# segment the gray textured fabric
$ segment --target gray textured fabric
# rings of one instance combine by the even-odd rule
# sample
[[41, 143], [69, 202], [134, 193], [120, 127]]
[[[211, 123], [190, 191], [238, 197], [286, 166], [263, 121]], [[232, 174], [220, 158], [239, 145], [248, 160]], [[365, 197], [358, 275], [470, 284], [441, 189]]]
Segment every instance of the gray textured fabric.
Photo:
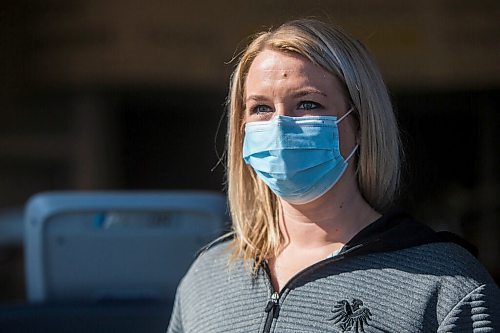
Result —
[[[451, 243], [432, 243], [397, 251], [369, 254], [340, 260], [336, 258], [328, 259], [300, 273], [281, 292], [279, 300], [279, 315], [272, 320], [269, 332], [289, 333], [294, 332], [468, 332], [480, 333], [500, 331], [500, 291], [485, 269], [467, 252], [459, 246]], [[179, 286], [168, 333], [241, 332], [263, 332], [268, 314], [265, 310], [273, 292], [267, 273], [262, 268], [254, 278], [239, 261], [228, 267], [228, 257], [227, 242], [215, 246], [204, 253], [196, 260]]]

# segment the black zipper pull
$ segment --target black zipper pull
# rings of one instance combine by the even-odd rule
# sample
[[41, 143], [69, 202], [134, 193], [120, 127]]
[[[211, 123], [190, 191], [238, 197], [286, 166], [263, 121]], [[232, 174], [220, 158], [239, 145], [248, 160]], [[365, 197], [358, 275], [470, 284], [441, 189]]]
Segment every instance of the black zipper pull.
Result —
[[273, 319], [274, 319], [278, 318], [280, 306], [279, 305], [279, 297], [280, 297], [279, 293], [275, 292], [271, 295], [271, 298], [268, 302], [266, 306], [265, 311], [267, 314], [267, 316], [263, 332], [266, 333], [270, 332], [271, 326]]

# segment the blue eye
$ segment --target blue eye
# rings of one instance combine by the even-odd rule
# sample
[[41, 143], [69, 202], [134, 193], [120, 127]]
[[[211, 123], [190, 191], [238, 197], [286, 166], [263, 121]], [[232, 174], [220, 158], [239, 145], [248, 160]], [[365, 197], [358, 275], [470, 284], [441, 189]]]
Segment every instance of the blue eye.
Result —
[[272, 112], [272, 110], [269, 106], [265, 105], [257, 105], [251, 109], [252, 113], [258, 114]]
[[310, 110], [320, 108], [321, 105], [317, 103], [310, 101], [302, 101], [304, 102], [300, 102], [298, 106], [298, 109]]

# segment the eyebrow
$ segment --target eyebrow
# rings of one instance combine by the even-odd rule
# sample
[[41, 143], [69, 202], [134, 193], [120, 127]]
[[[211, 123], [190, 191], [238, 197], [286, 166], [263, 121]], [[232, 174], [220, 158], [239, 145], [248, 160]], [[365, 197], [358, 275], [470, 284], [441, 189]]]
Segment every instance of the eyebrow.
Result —
[[[312, 88], [308, 88], [306, 89], [302, 89], [295, 92], [292, 95], [293, 98], [298, 98], [313, 94], [318, 94], [327, 97], [327, 95], [323, 92], [319, 90]], [[246, 98], [246, 101], [252, 100], [259, 101], [268, 99], [266, 96], [262, 95], [251, 95]]]
[[297, 91], [293, 95], [293, 97], [297, 98], [305, 96], [312, 94], [317, 94], [327, 97], [327, 95], [323, 92], [319, 90], [312, 88], [308, 88]]
[[248, 97], [247, 96], [246, 101], [252, 100], [259, 101], [260, 101], [268, 99], [265, 97], [267, 96], [261, 95], [252, 95]]

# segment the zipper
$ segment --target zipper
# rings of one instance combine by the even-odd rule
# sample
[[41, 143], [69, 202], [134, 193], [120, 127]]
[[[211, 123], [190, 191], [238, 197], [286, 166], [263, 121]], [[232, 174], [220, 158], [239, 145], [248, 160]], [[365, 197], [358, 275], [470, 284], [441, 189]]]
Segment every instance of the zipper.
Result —
[[340, 255], [336, 256], [332, 258], [328, 258], [314, 264], [304, 269], [292, 277], [283, 287], [280, 292], [275, 291], [272, 285], [271, 275], [269, 267], [265, 261], [263, 265], [272, 293], [270, 299], [266, 305], [264, 312], [268, 314], [267, 315], [264, 327], [263, 333], [268, 333], [270, 332], [273, 320], [279, 318], [280, 306], [279, 301], [284, 291], [288, 289], [288, 286], [300, 277], [328, 263], [339, 261], [343, 259], [345, 255], [363, 246], [363, 244], [360, 244], [349, 249]]
[[280, 307], [279, 302], [280, 295], [278, 292], [274, 291], [271, 297], [266, 306], [265, 311], [267, 315], [263, 332], [266, 333], [270, 332], [271, 327], [273, 320], [278, 318], [279, 314]]

